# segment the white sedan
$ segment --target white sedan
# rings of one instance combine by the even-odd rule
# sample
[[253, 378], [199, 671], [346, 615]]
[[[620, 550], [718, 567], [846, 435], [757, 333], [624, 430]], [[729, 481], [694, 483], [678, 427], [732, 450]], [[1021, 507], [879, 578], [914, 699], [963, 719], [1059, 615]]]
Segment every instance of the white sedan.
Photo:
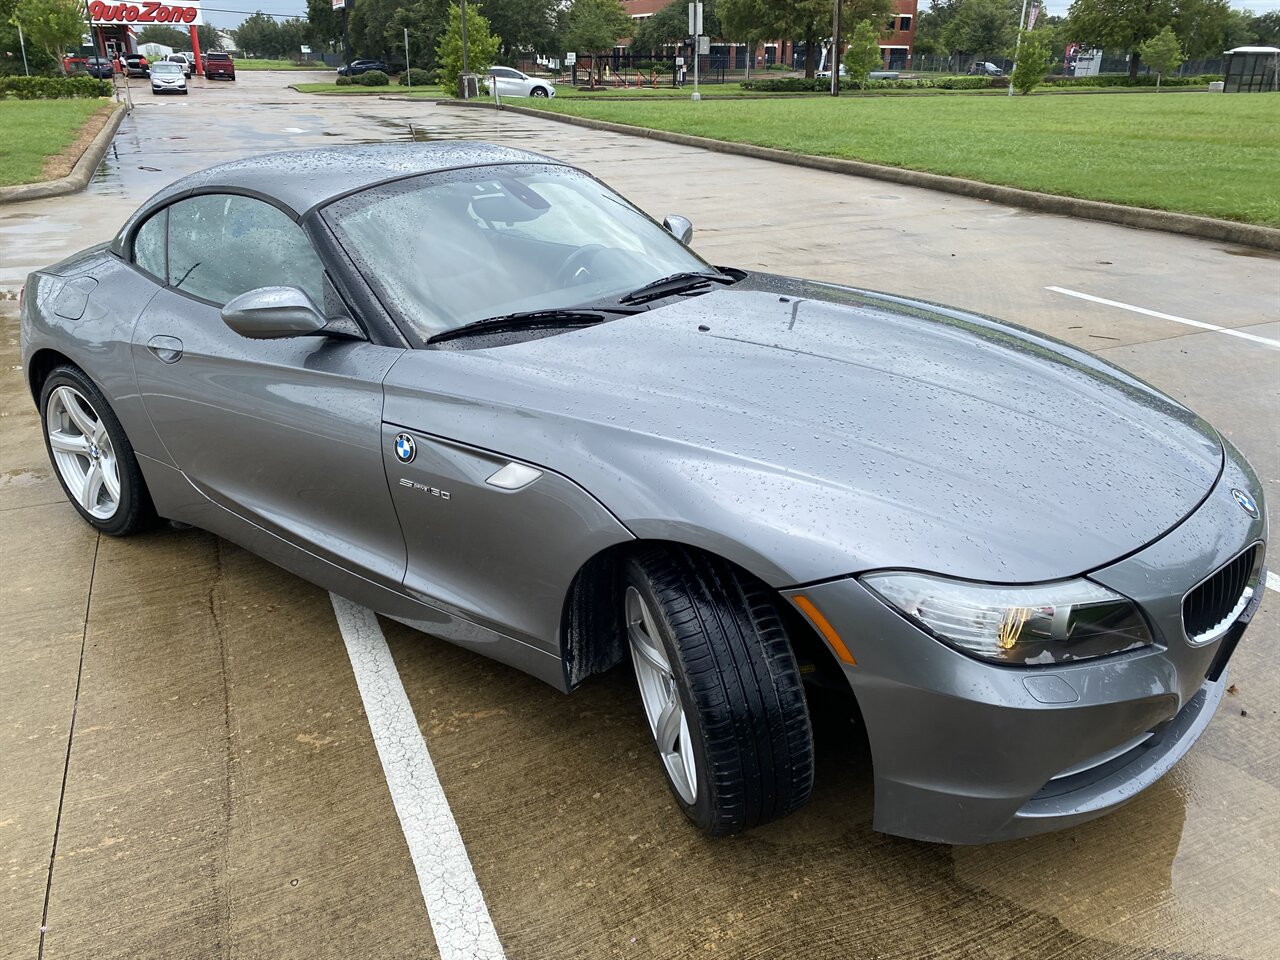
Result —
[[181, 64], [169, 61], [159, 61], [150, 66], [150, 81], [153, 94], [158, 94], [167, 92], [188, 94], [187, 80]]
[[489, 92], [496, 92], [499, 97], [555, 97], [555, 87], [553, 82], [545, 79], [531, 77], [513, 68], [498, 66], [493, 66], [488, 71]]

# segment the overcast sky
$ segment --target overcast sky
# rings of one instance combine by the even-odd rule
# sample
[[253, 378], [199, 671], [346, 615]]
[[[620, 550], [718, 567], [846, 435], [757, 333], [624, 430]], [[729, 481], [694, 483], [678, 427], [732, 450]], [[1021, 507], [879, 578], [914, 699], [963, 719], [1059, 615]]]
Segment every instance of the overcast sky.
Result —
[[[285, 17], [295, 16], [306, 17], [306, 0], [202, 0], [206, 20], [224, 29], [235, 27], [256, 10]], [[1280, 9], [1280, 0], [1231, 0], [1231, 6], [1241, 9], [1249, 9], [1256, 13], [1270, 12]], [[1047, 12], [1056, 15], [1065, 15], [1072, 0], [1047, 0]], [[921, 0], [920, 8], [927, 8], [929, 0]]]

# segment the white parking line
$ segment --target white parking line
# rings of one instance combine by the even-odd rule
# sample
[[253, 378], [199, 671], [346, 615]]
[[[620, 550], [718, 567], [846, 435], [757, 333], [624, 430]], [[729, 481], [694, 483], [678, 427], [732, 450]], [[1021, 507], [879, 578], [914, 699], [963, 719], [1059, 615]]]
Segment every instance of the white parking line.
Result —
[[1266, 575], [1266, 585], [1269, 589], [1280, 592], [1280, 575], [1269, 570]]
[[1258, 343], [1280, 351], [1280, 341], [1237, 330], [1160, 312], [1056, 286], [1049, 286], [1045, 289], [1068, 296], [1137, 313], [1239, 338]]
[[504, 955], [462, 840], [376, 615], [366, 608], [331, 593], [331, 598], [392, 798], [416, 871], [441, 960], [503, 960]]

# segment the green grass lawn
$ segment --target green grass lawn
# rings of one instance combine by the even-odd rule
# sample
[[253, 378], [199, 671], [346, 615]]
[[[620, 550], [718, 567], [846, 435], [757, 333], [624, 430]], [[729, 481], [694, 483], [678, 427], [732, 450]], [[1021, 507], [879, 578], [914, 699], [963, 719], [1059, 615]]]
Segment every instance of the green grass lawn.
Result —
[[741, 100], [695, 103], [685, 100], [607, 102], [583, 97], [520, 102], [551, 111], [805, 153], [861, 160], [1058, 194], [1203, 215], [1280, 227], [1280, 94], [1143, 93], [1120, 96], [944, 97]]
[[235, 59], [235, 66], [237, 70], [263, 71], [268, 70], [329, 70], [333, 69], [320, 62], [297, 63], [290, 60], [256, 59]]
[[38, 181], [46, 158], [60, 153], [74, 141], [80, 128], [89, 117], [100, 110], [109, 110], [112, 104], [93, 99], [43, 100], [6, 100], [0, 100], [0, 129], [5, 132], [0, 138], [0, 185], [11, 185]]

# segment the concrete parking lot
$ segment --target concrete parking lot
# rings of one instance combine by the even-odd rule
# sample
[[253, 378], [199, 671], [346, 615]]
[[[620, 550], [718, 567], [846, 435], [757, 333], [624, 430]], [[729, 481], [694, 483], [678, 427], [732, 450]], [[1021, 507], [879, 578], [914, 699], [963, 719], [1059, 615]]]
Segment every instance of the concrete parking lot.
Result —
[[[0, 207], [0, 613], [0, 850], [0, 957], [492, 957], [440, 916], [494, 930], [507, 958], [832, 957], [1276, 958], [1280, 951], [1280, 598], [1272, 587], [1232, 663], [1232, 689], [1200, 743], [1162, 781], [1114, 815], [1058, 834], [984, 847], [933, 846], [872, 833], [869, 764], [838, 705], [817, 711], [818, 779], [812, 803], [789, 819], [732, 839], [709, 842], [685, 824], [661, 780], [629, 672], [621, 667], [565, 697], [529, 677], [388, 621], [377, 621], [448, 805], [419, 816], [404, 792], [432, 785], [411, 754], [385, 748], [386, 704], [371, 703], [351, 622], [323, 591], [201, 531], [167, 528], [125, 541], [98, 537], [65, 501], [43, 450], [39, 421], [18, 367], [17, 294], [25, 273], [113, 235], [129, 212], [156, 189], [191, 170], [252, 153], [346, 142], [477, 137], [542, 151], [585, 167], [657, 216], [682, 212], [696, 223], [695, 248], [713, 262], [813, 277], [943, 301], [1032, 327], [1103, 354], [1198, 410], [1253, 461], [1274, 509], [1280, 502], [1280, 259], [1243, 248], [1035, 214], [953, 196], [581, 129], [531, 117], [384, 99], [301, 96], [286, 87], [307, 74], [241, 73], [235, 84], [194, 80], [190, 97], [161, 100], [141, 91], [98, 175], [83, 194]], [[435, 889], [423, 870], [448, 852], [454, 822], [470, 864], [450, 865], [479, 892]]]

